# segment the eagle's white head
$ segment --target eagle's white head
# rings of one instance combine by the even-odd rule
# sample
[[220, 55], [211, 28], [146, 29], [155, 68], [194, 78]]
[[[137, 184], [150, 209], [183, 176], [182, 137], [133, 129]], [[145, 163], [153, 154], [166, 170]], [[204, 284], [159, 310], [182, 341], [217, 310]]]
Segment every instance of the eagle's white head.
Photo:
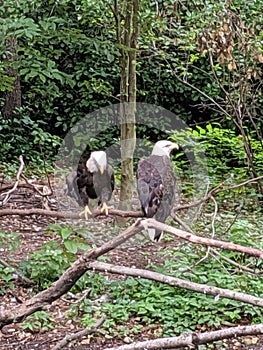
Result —
[[161, 156], [165, 155], [169, 157], [170, 156], [170, 152], [174, 149], [178, 150], [179, 149], [179, 145], [170, 141], [166, 140], [160, 140], [162, 141], [158, 141], [154, 146], [152, 153], [152, 155], [156, 155]]
[[106, 169], [107, 165], [107, 156], [105, 152], [103, 151], [95, 151], [93, 152], [92, 152], [89, 159], [87, 160], [86, 165], [88, 171], [92, 173], [99, 172], [102, 174], [103, 174]]

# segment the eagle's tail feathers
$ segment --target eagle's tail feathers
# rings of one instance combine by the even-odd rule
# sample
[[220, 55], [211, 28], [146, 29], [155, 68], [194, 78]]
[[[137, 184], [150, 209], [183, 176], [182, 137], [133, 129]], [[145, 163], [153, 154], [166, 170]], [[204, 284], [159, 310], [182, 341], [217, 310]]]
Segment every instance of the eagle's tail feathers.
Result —
[[147, 229], [149, 236], [150, 240], [153, 242], [158, 242], [162, 239], [163, 235], [163, 231], [157, 230], [154, 228], [149, 228]]

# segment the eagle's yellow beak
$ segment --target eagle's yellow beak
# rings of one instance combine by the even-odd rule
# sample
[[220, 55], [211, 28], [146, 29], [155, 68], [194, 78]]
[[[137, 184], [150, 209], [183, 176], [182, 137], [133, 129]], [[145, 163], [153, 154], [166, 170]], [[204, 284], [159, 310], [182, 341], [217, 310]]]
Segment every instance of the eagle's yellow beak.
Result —
[[100, 168], [99, 166], [99, 170], [102, 176], [102, 174], [103, 174], [105, 169], [104, 168], [102, 165]]
[[180, 147], [179, 146], [177, 143], [172, 143], [171, 149], [173, 150], [174, 149], [179, 150]]

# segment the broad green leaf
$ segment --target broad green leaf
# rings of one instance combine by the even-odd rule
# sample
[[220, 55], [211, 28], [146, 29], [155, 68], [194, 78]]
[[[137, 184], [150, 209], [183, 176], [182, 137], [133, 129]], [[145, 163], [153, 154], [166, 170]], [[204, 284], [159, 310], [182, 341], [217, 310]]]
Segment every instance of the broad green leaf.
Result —
[[66, 248], [70, 253], [75, 254], [77, 253], [78, 249], [78, 245], [72, 240], [64, 240], [64, 244]]

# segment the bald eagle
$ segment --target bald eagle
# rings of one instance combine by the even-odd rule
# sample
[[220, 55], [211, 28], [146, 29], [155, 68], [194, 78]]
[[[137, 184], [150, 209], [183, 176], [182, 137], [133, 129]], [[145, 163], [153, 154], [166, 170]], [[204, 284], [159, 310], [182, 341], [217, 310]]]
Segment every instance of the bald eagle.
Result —
[[101, 211], [108, 215], [108, 208], [107, 203], [111, 198], [115, 183], [114, 172], [112, 168], [108, 163], [107, 156], [104, 151], [95, 151], [91, 153], [89, 158], [82, 163], [80, 163], [76, 171], [72, 171], [66, 178], [66, 194], [72, 197], [81, 205], [85, 205], [84, 211], [79, 214], [82, 215], [83, 213], [86, 219], [92, 214], [88, 205], [89, 203], [89, 199], [94, 199], [98, 198], [98, 203], [101, 207]]
[[[154, 217], [157, 221], [164, 223], [167, 218], [170, 214], [174, 204], [175, 196], [175, 189], [176, 181], [170, 158], [170, 152], [174, 149], [179, 149], [178, 145], [169, 141], [163, 140], [157, 142], [154, 147], [151, 156], [145, 159], [139, 161], [137, 171], [137, 189], [142, 210], [144, 215], [148, 218]], [[153, 228], [149, 228], [148, 231], [150, 239], [157, 242], [162, 238], [162, 231]]]

